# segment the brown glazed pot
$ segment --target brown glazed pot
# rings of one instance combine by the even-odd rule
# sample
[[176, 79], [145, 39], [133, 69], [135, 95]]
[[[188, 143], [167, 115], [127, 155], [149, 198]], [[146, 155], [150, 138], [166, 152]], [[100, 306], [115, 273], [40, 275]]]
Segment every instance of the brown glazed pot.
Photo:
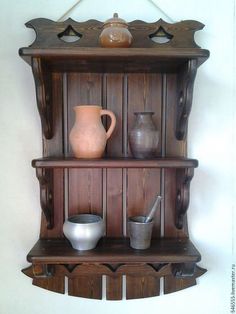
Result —
[[[116, 123], [116, 117], [111, 111], [102, 109], [102, 107], [95, 105], [80, 105], [74, 107], [75, 115], [75, 123], [70, 133], [69, 138], [70, 143], [75, 157], [80, 158], [101, 158], [105, 149], [106, 144], [107, 140], [111, 135], [115, 127]], [[111, 124], [107, 132], [106, 131], [102, 123], [101, 118], [104, 115], [109, 115], [111, 119]]]
[[132, 42], [133, 39], [131, 34], [128, 29], [128, 25], [125, 20], [119, 18], [117, 13], [115, 13], [112, 18], [107, 20], [103, 25], [103, 30], [99, 38], [101, 46], [103, 47], [110, 48], [116, 48], [114, 47], [123, 48], [127, 48], [131, 46]]
[[132, 153], [135, 158], [151, 158], [156, 156], [157, 149], [159, 140], [159, 133], [156, 127], [152, 118], [153, 112], [135, 112], [136, 119], [132, 128], [129, 134], [129, 140], [130, 148]]

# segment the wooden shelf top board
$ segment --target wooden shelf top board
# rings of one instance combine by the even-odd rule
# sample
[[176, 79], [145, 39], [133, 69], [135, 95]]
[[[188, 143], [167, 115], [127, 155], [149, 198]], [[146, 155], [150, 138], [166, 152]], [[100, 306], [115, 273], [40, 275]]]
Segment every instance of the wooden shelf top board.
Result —
[[112, 158], [90, 159], [81, 159], [71, 158], [48, 158], [36, 159], [32, 161], [32, 166], [35, 168], [194, 168], [198, 166], [198, 161], [194, 159], [180, 158], [166, 158], [144, 159], [120, 158]]
[[209, 56], [209, 51], [204, 49], [196, 48], [112, 48], [88, 47], [54, 48], [26, 48], [28, 47], [19, 49], [19, 54], [25, 61], [31, 65], [31, 58], [41, 58], [49, 70], [63, 72], [65, 71], [74, 72], [78, 71], [85, 72], [89, 71], [94, 72], [154, 72], [160, 71], [167, 72], [175, 72], [189, 60], [196, 59], [199, 67]]
[[137, 250], [130, 247], [128, 238], [103, 238], [95, 249], [86, 251], [79, 251], [72, 248], [69, 242], [65, 239], [42, 239], [37, 242], [27, 256], [27, 260], [30, 262], [40, 264], [66, 264], [81, 263], [85, 262], [90, 263], [173, 263], [196, 262], [200, 261], [201, 257], [199, 252], [194, 246], [189, 239], [185, 238], [179, 239], [153, 239], [150, 248], [145, 250]]

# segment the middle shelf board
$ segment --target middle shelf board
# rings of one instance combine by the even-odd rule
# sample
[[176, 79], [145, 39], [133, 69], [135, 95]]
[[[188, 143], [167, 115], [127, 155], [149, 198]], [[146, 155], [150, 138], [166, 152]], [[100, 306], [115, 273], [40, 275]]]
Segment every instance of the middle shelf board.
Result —
[[32, 166], [35, 168], [194, 168], [198, 167], [198, 162], [196, 159], [178, 158], [166, 158], [144, 159], [120, 158], [112, 158], [92, 159], [88, 159], [64, 158], [54, 158], [46, 158], [36, 159], [32, 161]]
[[199, 252], [188, 238], [170, 238], [152, 239], [151, 247], [145, 250], [137, 250], [130, 247], [128, 238], [102, 238], [95, 249], [86, 251], [80, 251], [73, 249], [66, 239], [40, 239], [35, 245], [29, 253], [27, 257], [27, 261], [37, 264], [67, 264], [90, 263], [188, 263], [195, 263], [200, 261], [201, 257]]

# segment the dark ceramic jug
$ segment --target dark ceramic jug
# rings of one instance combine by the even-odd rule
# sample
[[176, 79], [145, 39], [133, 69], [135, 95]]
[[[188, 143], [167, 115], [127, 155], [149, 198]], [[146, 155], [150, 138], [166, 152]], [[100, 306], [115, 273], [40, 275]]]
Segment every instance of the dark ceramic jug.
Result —
[[159, 133], [153, 121], [152, 116], [155, 112], [135, 112], [136, 119], [132, 129], [129, 133], [129, 140], [130, 148], [132, 153], [135, 158], [150, 158], [155, 157], [158, 145], [159, 139]]

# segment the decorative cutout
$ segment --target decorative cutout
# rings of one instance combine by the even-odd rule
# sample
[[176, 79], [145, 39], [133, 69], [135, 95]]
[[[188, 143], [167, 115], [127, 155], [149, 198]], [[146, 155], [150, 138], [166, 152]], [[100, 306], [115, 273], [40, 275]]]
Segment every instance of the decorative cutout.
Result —
[[52, 117], [51, 94], [51, 74], [47, 72], [46, 66], [45, 66], [40, 58], [32, 58], [32, 69], [34, 77], [36, 90], [37, 105], [41, 120], [42, 130], [44, 135], [46, 139], [51, 139], [53, 135], [52, 132]]
[[[103, 23], [95, 20], [91, 20], [84, 22], [77, 22], [71, 19], [69, 19], [63, 22], [55, 22], [48, 19], [34, 19], [25, 24], [26, 26], [35, 30], [37, 36], [31, 47], [36, 48], [57, 48], [69, 46], [77, 47], [100, 47], [98, 39], [102, 29]], [[162, 47], [162, 46], [159, 42], [155, 42], [154, 38], [155, 36], [157, 41], [167, 37], [168, 41], [163, 46], [163, 47], [180, 48], [200, 48], [194, 41], [194, 33], [204, 27], [204, 25], [198, 21], [188, 20], [170, 24], [161, 19], [154, 23], [148, 23], [141, 21], [134, 21], [129, 23], [129, 29], [132, 34], [133, 40], [132, 47], [147, 48], [156, 47], [154, 46]], [[62, 40], [62, 35], [71, 36], [72, 31], [81, 39], [69, 43]]]
[[152, 41], [159, 44], [164, 44], [169, 42], [173, 37], [174, 36], [165, 31], [165, 30], [161, 25], [156, 32], [150, 35], [149, 36]]
[[178, 87], [179, 95], [176, 106], [176, 128], [175, 132], [177, 140], [185, 140], [187, 132], [188, 120], [192, 105], [193, 92], [194, 82], [196, 76], [197, 70], [197, 60], [189, 60], [187, 64], [183, 68], [178, 75]]
[[[70, 296], [72, 290], [76, 293], [71, 295], [79, 296], [78, 292], [74, 283], [79, 281], [81, 276], [89, 276], [93, 275], [93, 277], [106, 275], [110, 285], [106, 287], [112, 292], [115, 286], [117, 288], [117, 279], [119, 282], [118, 287], [121, 288], [122, 282], [120, 281], [123, 275], [138, 277], [143, 274], [158, 281], [160, 277], [168, 277], [173, 276], [177, 279], [186, 280], [190, 278], [194, 279], [204, 274], [206, 270], [197, 266], [195, 263], [173, 263], [165, 264], [167, 263], [155, 264], [123, 264], [114, 272], [110, 266], [102, 264], [90, 264], [85, 263], [81, 264], [73, 264], [67, 265], [57, 264], [53, 265], [49, 264], [32, 264], [32, 266], [22, 270], [22, 272], [33, 279], [33, 283], [38, 286], [46, 289], [61, 293], [65, 293], [65, 287], [61, 285], [64, 281], [64, 277], [68, 277], [68, 289]], [[118, 299], [116, 294], [111, 294], [107, 291], [107, 299], [112, 300], [121, 299], [122, 293]], [[187, 286], [195, 285], [194, 280], [193, 283]], [[95, 298], [92, 294], [89, 298]], [[93, 287], [93, 282], [90, 283]], [[50, 280], [50, 284], [48, 284]]]
[[47, 223], [47, 227], [48, 229], [52, 229], [54, 225], [53, 212], [53, 192], [52, 194], [53, 186], [53, 174], [52, 169], [38, 168], [36, 170], [36, 174], [39, 181], [40, 187], [40, 199], [41, 207], [46, 219]]
[[187, 211], [189, 205], [190, 191], [190, 184], [192, 177], [193, 179], [194, 172], [194, 168], [186, 168], [182, 169], [176, 169], [176, 185], [177, 189], [176, 204], [176, 226], [179, 230], [183, 228], [184, 217]]
[[64, 31], [58, 34], [58, 38], [63, 41], [69, 43], [79, 41], [82, 36], [83, 35], [75, 31], [73, 27], [70, 24]]

